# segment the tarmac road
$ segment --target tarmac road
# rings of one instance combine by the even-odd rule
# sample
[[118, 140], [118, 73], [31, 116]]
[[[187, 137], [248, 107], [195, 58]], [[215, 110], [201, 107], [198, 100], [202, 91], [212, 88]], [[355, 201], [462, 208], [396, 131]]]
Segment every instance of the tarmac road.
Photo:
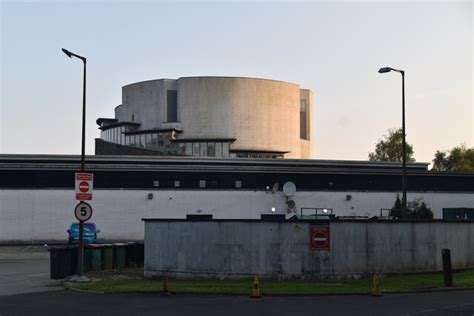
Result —
[[243, 296], [206, 296], [176, 295], [169, 297], [162, 297], [157, 294], [105, 294], [80, 292], [69, 290], [62, 291], [34, 293], [0, 297], [0, 316], [17, 315], [192, 315], [223, 315], [227, 316], [238, 315], [340, 315], [461, 315], [474, 316], [474, 290], [407, 294], [399, 294], [385, 295], [381, 297], [361, 296], [322, 296], [300, 297], [265, 297], [261, 299], [253, 299]]

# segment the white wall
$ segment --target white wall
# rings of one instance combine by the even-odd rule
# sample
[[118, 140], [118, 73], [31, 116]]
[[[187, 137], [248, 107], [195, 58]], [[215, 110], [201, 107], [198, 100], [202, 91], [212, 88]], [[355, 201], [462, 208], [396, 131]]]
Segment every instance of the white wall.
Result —
[[[276, 207], [277, 213], [286, 213], [286, 199], [281, 192], [275, 194], [260, 191], [156, 190], [94, 190], [94, 200], [90, 203], [94, 209], [93, 220], [101, 231], [100, 237], [104, 239], [127, 240], [143, 239], [144, 226], [141, 218], [185, 218], [186, 214], [198, 214], [198, 209], [203, 214], [213, 214], [214, 218], [230, 219], [260, 218], [260, 214], [269, 213], [272, 206]], [[46, 240], [66, 241], [67, 237], [66, 230], [74, 219], [73, 210], [77, 202], [74, 199], [74, 190], [28, 190], [0, 190], [0, 242], [28, 242]], [[379, 215], [381, 208], [391, 208], [397, 193], [377, 192], [297, 192], [294, 197], [299, 213], [300, 207], [333, 208], [336, 216], [345, 215]], [[436, 218], [442, 218], [442, 208], [453, 207], [474, 207], [474, 194], [464, 193], [408, 193], [408, 201], [421, 197], [433, 209]], [[350, 201], [345, 200], [348, 193], [353, 197]], [[148, 193], [153, 193], [153, 199], [147, 199]]]

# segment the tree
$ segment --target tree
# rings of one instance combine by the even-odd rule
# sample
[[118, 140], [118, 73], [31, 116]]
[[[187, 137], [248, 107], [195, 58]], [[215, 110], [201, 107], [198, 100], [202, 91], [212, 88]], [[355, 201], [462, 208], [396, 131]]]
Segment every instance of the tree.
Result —
[[433, 213], [432, 211], [421, 198], [415, 200], [408, 203], [405, 213], [402, 208], [402, 203], [398, 195], [397, 196], [394, 205], [390, 212], [390, 217], [397, 219], [433, 219]]
[[474, 147], [469, 149], [463, 144], [453, 148], [449, 151], [436, 151], [435, 156], [433, 160], [433, 165], [432, 170], [437, 171], [474, 171]]
[[[398, 162], [402, 162], [403, 155], [402, 150], [403, 137], [403, 133], [401, 128], [397, 129], [388, 129], [388, 135], [384, 135], [382, 139], [380, 139], [375, 148], [375, 152], [369, 153], [369, 161], [375, 162], [380, 161]], [[415, 162], [414, 155], [413, 146], [407, 143], [406, 144], [406, 150], [407, 162]]]

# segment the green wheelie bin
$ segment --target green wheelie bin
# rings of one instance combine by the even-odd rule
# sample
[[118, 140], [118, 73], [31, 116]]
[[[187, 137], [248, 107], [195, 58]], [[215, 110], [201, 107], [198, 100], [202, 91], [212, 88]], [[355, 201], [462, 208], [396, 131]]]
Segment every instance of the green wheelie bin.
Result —
[[102, 269], [105, 270], [111, 270], [113, 269], [114, 257], [114, 248], [112, 244], [102, 244]]
[[126, 261], [126, 252], [127, 244], [121, 243], [115, 243], [113, 244], [114, 256], [114, 264], [113, 268], [116, 269], [121, 269], [125, 267]]

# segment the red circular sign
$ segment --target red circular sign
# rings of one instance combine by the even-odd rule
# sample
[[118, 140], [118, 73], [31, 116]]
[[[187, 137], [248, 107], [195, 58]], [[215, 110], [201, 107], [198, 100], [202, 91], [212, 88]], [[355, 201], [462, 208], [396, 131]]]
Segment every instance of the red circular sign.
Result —
[[88, 182], [84, 181], [83, 181], [79, 183], [79, 190], [83, 193], [85, 193], [89, 191], [90, 187]]
[[84, 202], [80, 202], [75, 208], [74, 212], [75, 216], [78, 220], [83, 222], [87, 221], [91, 218], [92, 214], [92, 208], [89, 204]]
[[321, 231], [317, 231], [313, 233], [312, 238], [312, 243], [317, 247], [326, 247], [328, 243], [329, 239], [327, 233]]

